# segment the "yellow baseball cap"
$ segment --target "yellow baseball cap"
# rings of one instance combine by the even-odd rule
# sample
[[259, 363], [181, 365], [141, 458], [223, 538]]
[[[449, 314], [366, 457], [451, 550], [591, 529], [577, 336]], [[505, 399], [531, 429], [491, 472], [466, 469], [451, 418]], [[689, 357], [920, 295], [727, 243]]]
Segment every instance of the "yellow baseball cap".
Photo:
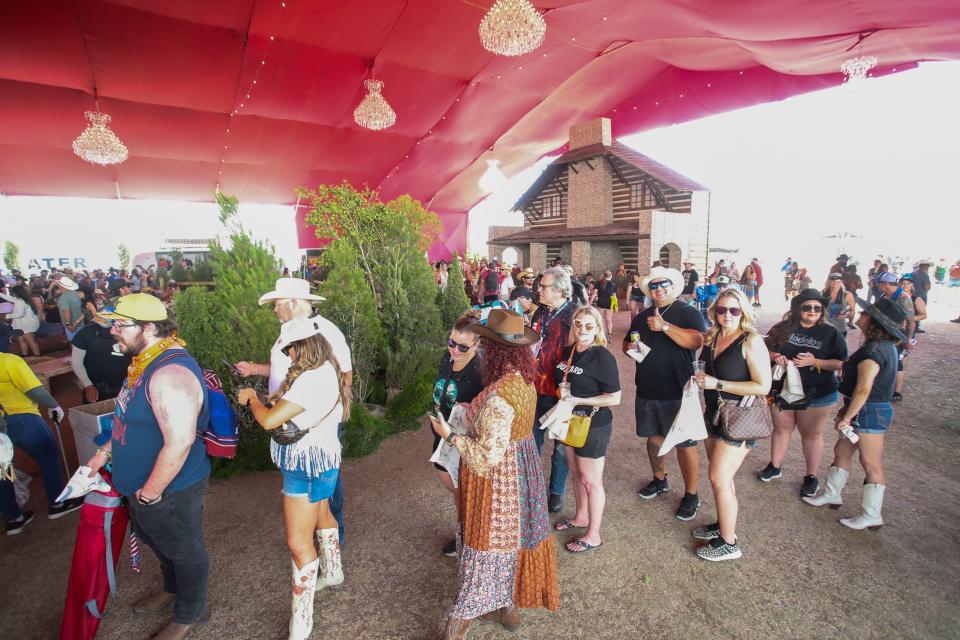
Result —
[[99, 316], [108, 320], [120, 320], [124, 319], [148, 322], [163, 321], [169, 319], [168, 311], [162, 301], [150, 294], [138, 293], [121, 297], [112, 311], [106, 310], [101, 311]]

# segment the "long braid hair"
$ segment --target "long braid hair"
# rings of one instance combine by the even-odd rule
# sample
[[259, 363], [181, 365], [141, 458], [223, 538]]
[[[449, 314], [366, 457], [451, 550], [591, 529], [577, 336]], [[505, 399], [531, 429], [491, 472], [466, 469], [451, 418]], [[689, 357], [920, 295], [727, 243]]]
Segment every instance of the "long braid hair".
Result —
[[337, 375], [339, 386], [339, 393], [343, 407], [343, 423], [347, 422], [350, 416], [351, 396], [351, 390], [348, 375], [343, 372], [330, 344], [323, 335], [318, 333], [302, 340], [295, 341], [290, 345], [294, 347], [293, 360], [285, 378], [278, 389], [270, 398], [271, 402], [275, 402], [283, 397], [298, 377], [305, 371], [319, 368], [328, 362], [333, 365]]

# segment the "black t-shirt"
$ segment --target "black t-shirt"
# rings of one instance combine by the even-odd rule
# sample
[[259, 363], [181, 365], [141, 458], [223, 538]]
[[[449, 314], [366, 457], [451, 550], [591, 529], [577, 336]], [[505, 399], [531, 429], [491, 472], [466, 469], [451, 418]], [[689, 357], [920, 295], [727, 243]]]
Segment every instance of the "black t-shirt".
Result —
[[870, 341], [865, 344], [852, 355], [844, 364], [839, 390], [841, 394], [848, 397], [852, 396], [857, 384], [858, 372], [858, 365], [864, 360], [870, 359], [878, 363], [880, 368], [876, 376], [867, 402], [891, 402], [895, 388], [898, 359], [897, 350], [893, 343], [889, 341]]
[[[571, 386], [571, 395], [582, 398], [587, 398], [620, 391], [619, 371], [615, 357], [603, 346], [594, 346], [581, 353], [574, 352], [570, 370], [567, 380]], [[563, 380], [568, 361], [574, 346], [565, 346], [561, 353], [561, 359], [556, 366], [553, 373], [555, 383], [559, 385]], [[591, 424], [599, 426], [612, 423], [612, 413], [608, 407], [602, 407], [593, 416]], [[588, 405], [576, 406], [577, 411], [589, 415], [594, 407]]]
[[73, 338], [72, 344], [85, 352], [83, 364], [90, 379], [94, 384], [101, 383], [112, 389], [121, 387], [126, 376], [128, 367], [132, 360], [132, 356], [124, 354], [114, 349], [116, 342], [109, 330], [94, 323], [85, 325]]
[[458, 403], [469, 403], [481, 392], [484, 387], [480, 370], [480, 356], [475, 354], [465, 368], [459, 371], [453, 371], [451, 358], [449, 352], [445, 352], [440, 359], [438, 378], [434, 386], [433, 397], [435, 404], [439, 404], [444, 418], [448, 420], [454, 405]]
[[[788, 337], [786, 342], [773, 350], [790, 359], [803, 352], [809, 352], [820, 360], [846, 360], [848, 356], [847, 346], [844, 337], [832, 324], [818, 324], [809, 328], [799, 327]], [[799, 367], [801, 380], [806, 394], [813, 390], [812, 398], [820, 398], [836, 392], [838, 383], [834, 372], [823, 370], [819, 373], [812, 367]]]
[[[627, 341], [633, 332], [638, 332], [641, 339], [651, 350], [643, 361], [636, 364], [635, 382], [638, 398], [657, 400], [678, 400], [682, 398], [683, 387], [693, 374], [693, 363], [696, 351], [680, 347], [666, 333], [650, 331], [646, 320], [653, 315], [656, 307], [652, 307], [641, 312], [634, 318], [627, 336]], [[698, 310], [680, 301], [676, 301], [660, 310], [662, 318], [669, 324], [682, 329], [695, 329], [701, 332], [705, 331], [703, 316]]]
[[699, 275], [693, 268], [682, 272], [684, 279], [684, 287], [682, 291], [682, 295], [692, 295], [694, 292], [699, 280]]
[[596, 290], [597, 294], [597, 308], [609, 309], [612, 308], [612, 298], [615, 292], [615, 288], [612, 281], [607, 281], [604, 286], [598, 283]]

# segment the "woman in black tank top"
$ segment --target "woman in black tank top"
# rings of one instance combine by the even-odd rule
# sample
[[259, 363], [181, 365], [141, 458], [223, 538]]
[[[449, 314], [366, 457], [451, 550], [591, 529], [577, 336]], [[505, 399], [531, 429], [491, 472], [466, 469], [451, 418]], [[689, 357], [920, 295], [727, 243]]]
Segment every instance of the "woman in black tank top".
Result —
[[711, 541], [697, 550], [698, 556], [709, 561], [731, 560], [741, 557], [735, 529], [738, 511], [734, 482], [735, 475], [750, 449], [757, 446], [754, 440], [734, 440], [726, 437], [719, 426], [712, 424], [721, 401], [740, 401], [746, 396], [756, 396], [754, 402], [764, 402], [771, 385], [771, 374], [768, 349], [754, 328], [755, 312], [750, 300], [740, 290], [728, 289], [721, 293], [707, 312], [713, 325], [708, 331], [701, 357], [705, 364], [705, 373], [697, 376], [698, 383], [705, 391], [706, 410], [705, 421], [709, 437], [705, 443], [710, 468], [709, 474], [717, 508], [718, 522], [696, 528], [692, 533], [695, 538]]

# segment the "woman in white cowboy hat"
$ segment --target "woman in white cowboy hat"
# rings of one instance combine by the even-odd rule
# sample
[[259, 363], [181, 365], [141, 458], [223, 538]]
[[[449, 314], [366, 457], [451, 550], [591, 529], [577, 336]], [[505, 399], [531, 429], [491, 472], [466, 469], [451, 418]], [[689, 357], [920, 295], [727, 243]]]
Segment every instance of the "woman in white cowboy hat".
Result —
[[[283, 381], [269, 399], [272, 405], [263, 403], [251, 387], [238, 390], [238, 403], [249, 407], [256, 421], [265, 429], [290, 431], [300, 438], [282, 445], [272, 434], [271, 456], [283, 476], [283, 502], [288, 546], [292, 554], [293, 587], [289, 639], [296, 640], [307, 638], [312, 630], [315, 589], [342, 584], [343, 577], [337, 521], [331, 511], [329, 503], [337, 485], [341, 456], [341, 447], [337, 434], [339, 423], [349, 419], [351, 396], [349, 376], [342, 372], [331, 344], [323, 335], [324, 325], [314, 318], [296, 318], [284, 323], [281, 329], [282, 348], [293, 361]], [[319, 556], [314, 542], [315, 535], [320, 547]]]
[[[858, 298], [857, 302], [863, 309], [857, 321], [865, 342], [844, 365], [842, 380], [839, 390], [844, 397], [844, 408], [837, 414], [835, 427], [840, 435], [835, 446], [833, 463], [828, 470], [824, 490], [820, 495], [803, 499], [807, 504], [837, 508], [842, 504], [841, 493], [848, 479], [854, 454], [858, 451], [860, 462], [865, 472], [861, 514], [855, 517], [841, 519], [841, 524], [854, 529], [877, 529], [883, 525], [881, 511], [886, 485], [882, 459], [886, 432], [892, 427], [893, 413], [892, 397], [894, 392], [898, 357], [896, 344], [906, 338], [899, 326], [906, 320], [906, 313], [893, 302], [883, 297], [871, 305]], [[848, 436], [850, 427], [859, 439], [854, 443]]]
[[537, 370], [530, 346], [540, 339], [538, 332], [526, 326], [517, 312], [496, 308], [491, 310], [484, 325], [472, 325], [469, 330], [480, 336], [483, 352], [482, 372], [486, 389], [472, 401], [467, 416], [469, 429], [464, 436], [453, 433], [442, 417], [431, 416], [435, 432], [459, 451], [461, 458], [459, 496], [460, 582], [456, 602], [451, 610], [443, 638], [465, 639], [473, 618], [500, 624], [512, 632], [520, 626], [519, 608], [559, 609], [556, 549], [549, 530], [545, 485], [532, 429], [537, 400], [533, 380]]

